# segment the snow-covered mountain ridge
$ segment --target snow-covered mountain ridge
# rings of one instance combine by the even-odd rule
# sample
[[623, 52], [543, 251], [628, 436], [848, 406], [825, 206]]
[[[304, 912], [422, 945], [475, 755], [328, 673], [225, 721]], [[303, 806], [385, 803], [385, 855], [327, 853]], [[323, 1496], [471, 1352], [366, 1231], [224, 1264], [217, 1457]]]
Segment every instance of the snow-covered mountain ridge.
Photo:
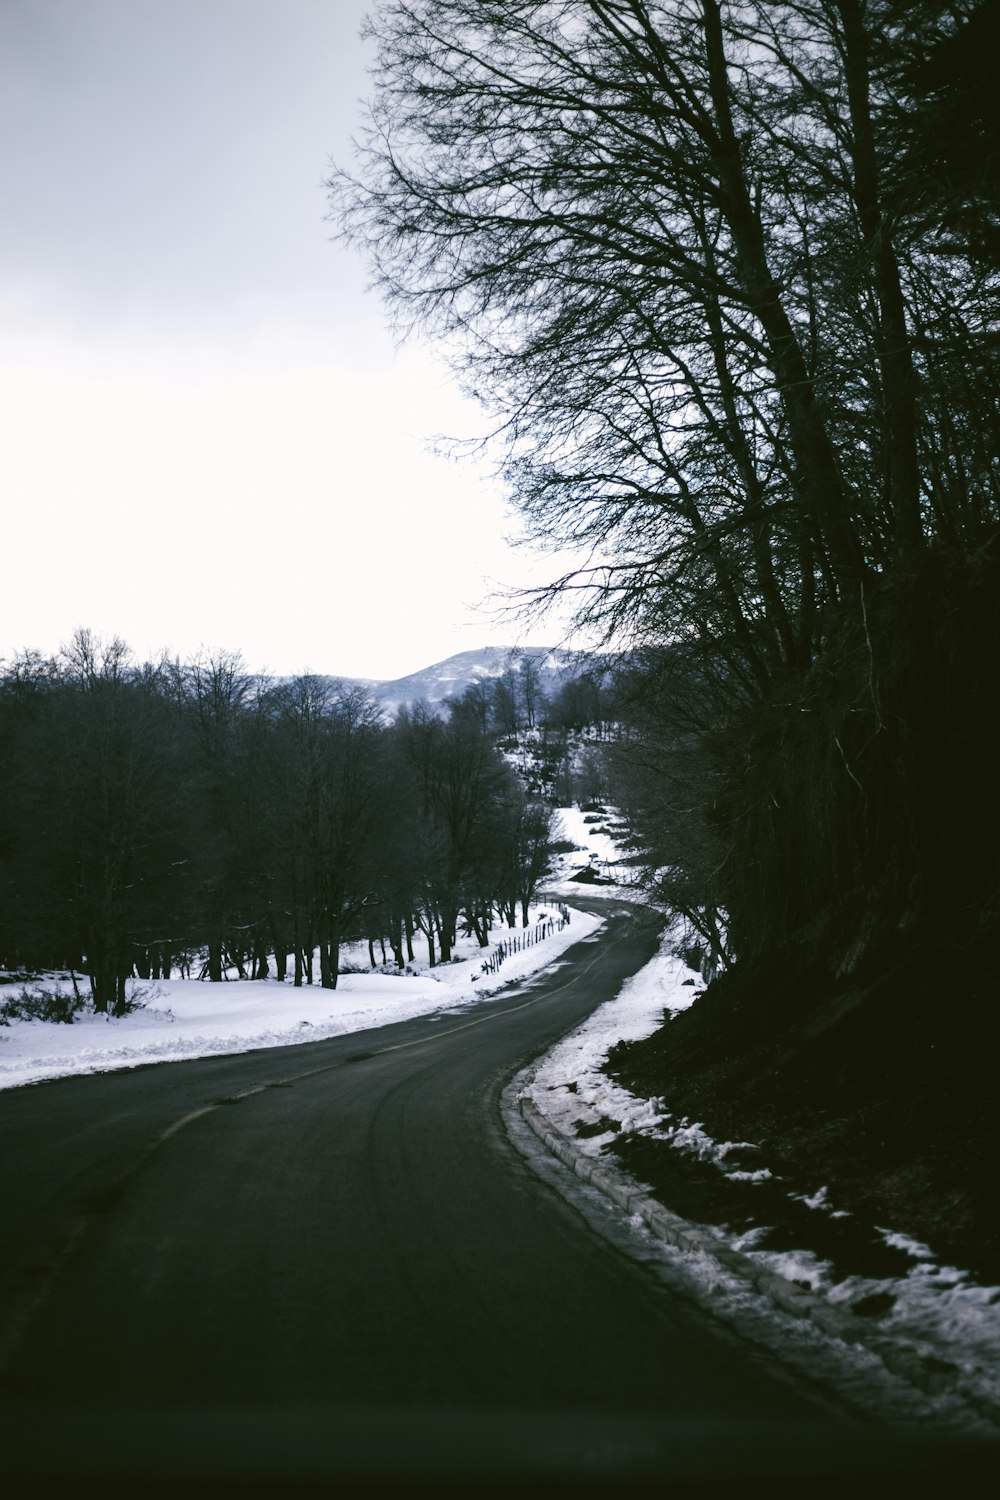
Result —
[[476, 681], [500, 678], [507, 670], [519, 675], [528, 663], [535, 667], [541, 693], [549, 697], [563, 684], [594, 664], [594, 658], [591, 654], [544, 646], [519, 648], [487, 646], [455, 654], [416, 672], [396, 679], [338, 678], [342, 683], [363, 687], [384, 706], [390, 716], [402, 706], [411, 706], [421, 700], [436, 709], [442, 708], [446, 699], [459, 696]]

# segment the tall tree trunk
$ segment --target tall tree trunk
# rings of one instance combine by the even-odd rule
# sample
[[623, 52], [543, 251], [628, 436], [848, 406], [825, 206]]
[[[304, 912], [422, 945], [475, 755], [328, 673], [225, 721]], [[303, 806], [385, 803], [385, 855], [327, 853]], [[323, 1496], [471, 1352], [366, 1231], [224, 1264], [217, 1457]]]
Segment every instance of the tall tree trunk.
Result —
[[294, 962], [294, 987], [301, 987], [303, 983], [303, 948], [298, 911], [296, 907], [293, 911], [293, 940]]
[[389, 936], [390, 946], [396, 966], [400, 969], [404, 968], [402, 921], [393, 919]]
[[715, 147], [723, 209], [732, 237], [747, 300], [766, 337], [770, 359], [788, 426], [789, 442], [801, 501], [824, 540], [839, 589], [853, 596], [864, 575], [864, 559], [848, 493], [795, 329], [782, 300], [780, 288], [768, 265], [763, 226], [751, 199], [732, 116], [731, 90], [718, 0], [702, 0], [709, 81], [717, 136]]
[[127, 979], [130, 975], [131, 965], [121, 961], [113, 977], [113, 1013], [117, 1018], [127, 1013], [128, 1005], [126, 986]]
[[485, 924], [480, 914], [473, 905], [468, 914], [468, 920], [479, 947], [484, 948], [488, 946], [488, 940], [485, 929]]
[[852, 130], [850, 146], [854, 171], [856, 204], [865, 248], [870, 262], [879, 310], [878, 345], [885, 428], [886, 466], [894, 535], [899, 553], [914, 552], [923, 542], [920, 508], [920, 484], [917, 452], [916, 385], [900, 275], [879, 196], [879, 172], [870, 108], [870, 77], [869, 44], [862, 7], [857, 0], [836, 0], [843, 27], [845, 73]]
[[259, 980], [267, 980], [269, 976], [268, 954], [266, 945], [259, 937], [255, 942], [253, 964], [253, 978]]
[[210, 981], [214, 983], [221, 983], [223, 978], [222, 961], [222, 945], [220, 941], [215, 940], [208, 943], [208, 973]]
[[87, 964], [87, 969], [91, 990], [95, 1013], [106, 1014], [108, 1010], [109, 1000], [109, 993], [105, 967], [101, 961], [92, 959], [88, 953]]
[[287, 973], [287, 961], [288, 955], [282, 939], [275, 934], [273, 938], [273, 950], [275, 962], [276, 978], [283, 983]]
[[455, 928], [457, 920], [457, 914], [447, 911], [439, 914], [438, 919], [438, 936], [440, 952], [440, 962], [445, 963], [451, 960], [455, 936]]
[[331, 962], [330, 945], [326, 933], [321, 929], [319, 940], [320, 980], [321, 987], [325, 989], [333, 989], [336, 984], [336, 975], [331, 976]]

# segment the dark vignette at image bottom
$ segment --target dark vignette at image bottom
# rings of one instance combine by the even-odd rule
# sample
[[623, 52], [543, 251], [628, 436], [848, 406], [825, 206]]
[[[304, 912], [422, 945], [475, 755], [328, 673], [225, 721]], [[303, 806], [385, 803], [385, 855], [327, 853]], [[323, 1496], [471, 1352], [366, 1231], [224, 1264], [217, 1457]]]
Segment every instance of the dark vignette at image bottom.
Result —
[[388, 1494], [555, 1492], [609, 1495], [635, 1484], [675, 1497], [782, 1494], [843, 1495], [846, 1484], [901, 1484], [911, 1493], [979, 1494], [997, 1470], [1000, 1444], [936, 1438], [831, 1433], [829, 1428], [685, 1420], [661, 1421], [643, 1413], [479, 1411], [415, 1406], [392, 1409], [305, 1407], [280, 1411], [251, 1409], [7, 1412], [0, 1420], [0, 1437], [8, 1494], [66, 1493], [78, 1485], [94, 1484], [104, 1496]]

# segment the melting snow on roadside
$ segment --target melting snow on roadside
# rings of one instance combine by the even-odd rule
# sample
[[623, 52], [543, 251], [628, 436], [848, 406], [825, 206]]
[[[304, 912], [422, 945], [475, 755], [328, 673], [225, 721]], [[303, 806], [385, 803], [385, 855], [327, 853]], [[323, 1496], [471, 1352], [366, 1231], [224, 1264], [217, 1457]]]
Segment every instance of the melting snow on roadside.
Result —
[[[918, 1354], [942, 1373], [944, 1384], [980, 1409], [1000, 1410], [1000, 1288], [978, 1285], [970, 1272], [940, 1264], [931, 1248], [888, 1228], [878, 1231], [885, 1243], [904, 1256], [902, 1274], [884, 1277], [838, 1276], [830, 1263], [807, 1250], [771, 1251], [756, 1246], [767, 1232], [766, 1220], [753, 1230], [729, 1231], [723, 1226], [706, 1226], [725, 1243], [787, 1279], [807, 1287], [847, 1311], [859, 1310], [859, 1325]], [[604, 1005], [521, 1078], [521, 1092], [582, 1151], [597, 1158], [621, 1134], [632, 1132], [665, 1140], [699, 1161], [712, 1163], [733, 1182], [777, 1184], [765, 1165], [752, 1172], [737, 1166], [751, 1142], [715, 1142], [699, 1122], [673, 1119], [665, 1099], [639, 1100], [600, 1071], [609, 1050], [617, 1041], [644, 1038], [657, 1029], [664, 1017], [689, 1006], [701, 989], [683, 962], [671, 952], [679, 937], [668, 932], [657, 957], [624, 985], [618, 997]], [[823, 1185], [796, 1197], [819, 1216], [848, 1218]], [[702, 1267], [703, 1277], [716, 1278], [718, 1271]]]
[[[144, 998], [144, 1007], [118, 1019], [84, 1013], [71, 1024], [15, 1019], [0, 1028], [0, 1087], [11, 1087], [71, 1075], [319, 1040], [453, 1009], [502, 991], [553, 963], [570, 945], [596, 932], [603, 924], [599, 917], [570, 909], [570, 925], [520, 952], [509, 954], [494, 975], [482, 975], [483, 960], [496, 948], [480, 949], [474, 940], [461, 940], [456, 949], [458, 961], [430, 969], [415, 961], [408, 972], [353, 972], [340, 975], [336, 990], [271, 981], [231, 981], [216, 985], [192, 980], [130, 981], [132, 992]], [[532, 910], [529, 932], [549, 914], [558, 920], [558, 906], [542, 905]], [[366, 947], [342, 949], [343, 962], [367, 966]], [[21, 979], [0, 986], [0, 998], [36, 986]], [[495, 929], [497, 940], [523, 935], [524, 930]], [[48, 977], [36, 983], [52, 989], [55, 983]], [[58, 986], [70, 992], [69, 980]]]

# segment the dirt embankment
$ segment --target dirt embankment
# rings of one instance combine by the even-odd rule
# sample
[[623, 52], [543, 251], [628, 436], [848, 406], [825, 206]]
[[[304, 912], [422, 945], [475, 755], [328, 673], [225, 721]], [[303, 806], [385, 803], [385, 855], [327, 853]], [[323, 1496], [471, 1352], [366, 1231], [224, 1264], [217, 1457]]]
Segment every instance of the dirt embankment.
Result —
[[713, 984], [697, 1002], [644, 1041], [619, 1045], [607, 1071], [641, 1097], [662, 1096], [672, 1113], [699, 1120], [715, 1138], [753, 1141], [761, 1147], [761, 1162], [806, 1191], [826, 1185], [835, 1204], [929, 1243], [939, 1256], [1000, 1284], [1000, 1214], [997, 1170], [1000, 1115], [997, 1063], [1000, 1028], [1000, 956], [983, 940], [967, 950], [928, 941], [869, 962], [848, 980], [833, 980], [817, 966], [785, 969], [763, 963], [737, 966]]

